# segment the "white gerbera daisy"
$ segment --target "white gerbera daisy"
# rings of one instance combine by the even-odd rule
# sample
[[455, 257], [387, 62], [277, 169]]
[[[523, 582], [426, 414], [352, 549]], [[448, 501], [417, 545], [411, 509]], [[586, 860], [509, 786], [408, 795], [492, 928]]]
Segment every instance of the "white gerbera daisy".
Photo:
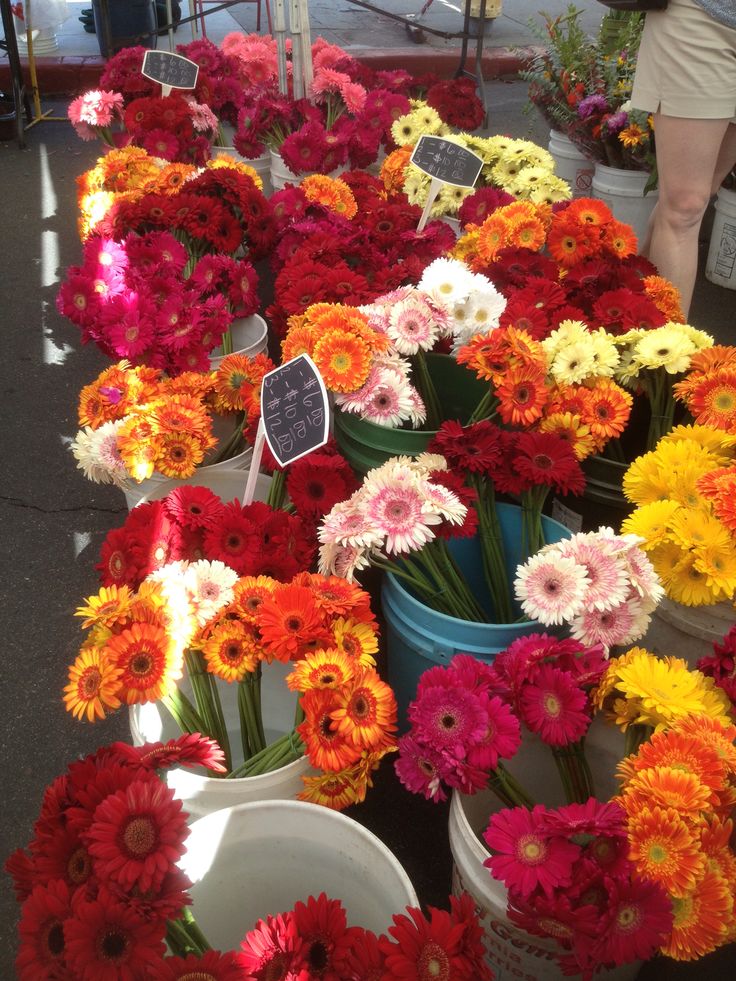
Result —
[[79, 431], [71, 444], [71, 449], [79, 467], [87, 478], [97, 483], [109, 483], [123, 489], [129, 485], [130, 477], [120, 455], [117, 444], [118, 434], [125, 420], [117, 420], [105, 423], [97, 429], [86, 427]]
[[643, 368], [654, 369], [663, 367], [668, 374], [675, 374], [686, 371], [689, 367], [692, 354], [696, 352], [696, 346], [685, 334], [675, 329], [677, 325], [672, 324], [646, 332], [635, 345], [633, 353], [633, 360]]
[[560, 555], [557, 551], [543, 550], [530, 558], [525, 564], [518, 567], [514, 585], [516, 598], [520, 601], [523, 611], [529, 618], [538, 620], [545, 625], [560, 624], [571, 620], [582, 609], [588, 581], [585, 568], [572, 559]]
[[238, 578], [237, 572], [218, 560], [199, 560], [190, 564], [185, 574], [185, 583], [191, 594], [196, 618], [199, 624], [203, 625], [222, 608], [233, 601], [233, 587]]
[[426, 267], [419, 283], [419, 289], [428, 293], [435, 302], [449, 312], [455, 304], [463, 301], [469, 296], [474, 284], [473, 275], [463, 263], [454, 259], [441, 257], [436, 259]]
[[550, 365], [550, 373], [559, 384], [572, 384], [579, 383], [595, 372], [595, 363], [590, 344], [586, 341], [571, 343], [556, 353]]

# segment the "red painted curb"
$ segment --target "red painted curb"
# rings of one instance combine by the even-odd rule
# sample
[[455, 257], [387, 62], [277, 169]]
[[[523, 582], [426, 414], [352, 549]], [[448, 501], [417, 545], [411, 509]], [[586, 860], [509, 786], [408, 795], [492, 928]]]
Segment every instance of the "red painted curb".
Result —
[[[97, 85], [106, 62], [101, 56], [60, 56], [54, 57], [41, 57], [36, 59], [36, 69], [41, 96], [74, 96]], [[459, 48], [442, 49], [415, 45], [410, 47], [383, 49], [358, 48], [351, 51], [355, 57], [376, 70], [403, 69], [418, 75], [431, 71], [442, 77], [453, 77], [459, 64]], [[493, 47], [485, 49], [482, 57], [483, 75], [486, 80], [517, 75], [539, 50], [533, 47], [516, 48]], [[0, 91], [11, 91], [10, 69], [7, 58], [0, 60]], [[27, 61], [22, 59], [26, 85], [31, 86]], [[474, 69], [475, 59], [471, 50], [467, 65], [469, 71]]]

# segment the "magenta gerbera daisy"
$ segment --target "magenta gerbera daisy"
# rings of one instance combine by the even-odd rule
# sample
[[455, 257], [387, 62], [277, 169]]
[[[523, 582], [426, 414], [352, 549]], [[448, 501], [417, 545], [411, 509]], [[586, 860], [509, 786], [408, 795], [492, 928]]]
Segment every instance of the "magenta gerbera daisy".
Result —
[[448, 799], [441, 783], [447, 767], [441, 754], [432, 747], [422, 744], [410, 735], [400, 737], [398, 744], [399, 755], [394, 764], [396, 772], [401, 782], [413, 793], [421, 793], [427, 800], [442, 801]]
[[160, 781], [148, 782], [134, 781], [126, 789], [110, 795], [96, 808], [87, 836], [94, 867], [102, 880], [112, 879], [123, 888], [137, 888], [144, 892], [159, 885], [166, 873], [185, 851], [184, 842], [187, 836], [186, 813], [182, 811], [181, 801], [174, 798], [172, 791]]
[[420, 741], [461, 759], [465, 758], [468, 748], [482, 740], [487, 730], [487, 717], [480, 698], [471, 692], [460, 688], [431, 687], [425, 690], [409, 707], [408, 716]]
[[483, 738], [468, 749], [467, 760], [468, 764], [487, 771], [497, 768], [499, 758], [508, 759], [514, 756], [521, 743], [521, 731], [519, 721], [507, 703], [497, 696], [491, 697], [485, 693], [480, 696], [486, 714], [485, 732]]
[[573, 803], [547, 812], [541, 822], [541, 827], [550, 833], [564, 834], [570, 836], [579, 834], [590, 835], [604, 835], [625, 838], [627, 834], [626, 823], [626, 812], [617, 802], [602, 802], [591, 796], [585, 803]]
[[642, 880], [610, 881], [610, 889], [605, 916], [597, 940], [590, 951], [592, 955], [598, 962], [619, 964], [649, 959], [661, 945], [671, 931], [673, 919], [672, 902], [659, 884], [643, 879]]
[[80, 981], [133, 981], [146, 976], [149, 966], [162, 958], [165, 950], [163, 939], [166, 921], [159, 919], [148, 922], [135, 913], [123, 902], [118, 901], [102, 888], [96, 900], [75, 902], [73, 908], [73, 916], [64, 923], [64, 934], [66, 949], [66, 960], [72, 976]]
[[563, 746], [576, 742], [583, 737], [591, 721], [591, 716], [585, 711], [588, 699], [586, 693], [573, 682], [570, 675], [550, 665], [538, 666], [533, 683], [524, 686], [520, 699], [520, 710], [522, 719], [531, 732], [537, 733], [544, 742], [552, 746]]
[[489, 848], [494, 854], [483, 863], [497, 880], [503, 881], [509, 889], [518, 890], [524, 898], [528, 898], [536, 887], [540, 887], [549, 896], [572, 881], [574, 864], [580, 853], [580, 848], [561, 837], [549, 835], [540, 829], [542, 819], [546, 814], [546, 808], [538, 804], [531, 811], [522, 807], [503, 810], [492, 816], [488, 827], [483, 836]]

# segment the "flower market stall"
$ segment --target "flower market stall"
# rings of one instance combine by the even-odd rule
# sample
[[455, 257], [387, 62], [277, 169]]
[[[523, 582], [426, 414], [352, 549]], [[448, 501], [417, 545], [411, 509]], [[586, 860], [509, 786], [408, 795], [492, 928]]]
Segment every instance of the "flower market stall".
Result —
[[[736, 350], [684, 320], [676, 291], [639, 252], [636, 234], [600, 196], [574, 195], [546, 147], [479, 129], [484, 113], [471, 85], [368, 68], [322, 38], [313, 42], [314, 84], [304, 99], [277, 90], [277, 49], [269, 37], [239, 35], [180, 47], [199, 66], [196, 88], [164, 95], [140, 73], [141, 49], [126, 48], [109, 61], [100, 89], [75, 99], [68, 114], [80, 138], [99, 141], [102, 156], [78, 176], [78, 255], [63, 272], [55, 303], [71, 339], [92, 349], [102, 367], [69, 396], [77, 419], [65, 463], [83, 486], [106, 485], [120, 500], [88, 564], [99, 584], [68, 601], [79, 628], [55, 693], [71, 730], [123, 718], [125, 733], [50, 775], [37, 818], [6, 863], [20, 910], [16, 972], [21, 981], [58, 977], [227, 981], [488, 981], [513, 977], [633, 980], [648, 962], [697, 962], [736, 938], [736, 859], [732, 844], [736, 757], [732, 482]], [[412, 152], [423, 137], [437, 138], [450, 156], [475, 153], [481, 173], [473, 188], [445, 183], [433, 200], [433, 175]], [[427, 902], [404, 857], [427, 825], [425, 851], [451, 854], [452, 869]], [[683, 632], [661, 633], [669, 608], [721, 614], [695, 657]], [[300, 358], [312, 367], [314, 383], [270, 385]], [[615, 473], [616, 505], [602, 513], [600, 472]], [[592, 103], [575, 117], [583, 131], [596, 106]]]

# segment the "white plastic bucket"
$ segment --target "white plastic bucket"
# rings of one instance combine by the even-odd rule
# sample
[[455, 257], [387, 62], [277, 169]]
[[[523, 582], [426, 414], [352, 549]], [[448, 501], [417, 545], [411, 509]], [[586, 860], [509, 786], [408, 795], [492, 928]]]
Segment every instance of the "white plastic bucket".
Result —
[[245, 934], [262, 918], [292, 909], [296, 902], [324, 892], [331, 898], [343, 901], [349, 924], [382, 933], [391, 925], [393, 915], [420, 904], [408, 876], [392, 852], [374, 834], [344, 814], [313, 804], [284, 800], [245, 804], [221, 810], [193, 823], [180, 866], [192, 881], [193, 914], [214, 949], [237, 949]]
[[664, 596], [654, 612], [648, 631], [637, 645], [661, 656], [670, 655], [685, 659], [691, 668], [695, 668], [698, 659], [712, 654], [712, 645], [721, 641], [730, 628], [736, 624], [736, 611], [731, 603], [727, 602], [696, 607], [687, 607]]
[[[529, 981], [560, 981], [562, 974], [554, 956], [560, 949], [553, 940], [530, 935], [513, 924], [506, 915], [507, 893], [505, 886], [494, 878], [483, 863], [490, 855], [481, 837], [489, 822], [490, 816], [503, 807], [490, 789], [471, 796], [454, 793], [451, 803], [449, 821], [449, 839], [454, 862], [452, 888], [454, 895], [466, 890], [474, 899], [482, 927], [487, 963], [495, 973], [496, 981], [509, 981], [520, 978]], [[537, 801], [551, 807], [562, 806], [565, 802], [562, 786], [550, 750], [535, 736], [524, 730], [522, 746], [507, 767]], [[596, 796], [603, 801], [616, 792], [615, 767], [624, 754], [624, 735], [597, 715], [586, 737], [586, 756], [596, 780]], [[613, 981], [627, 981], [636, 977], [640, 967], [638, 963], [595, 975]]]
[[548, 149], [555, 162], [555, 174], [569, 184], [574, 198], [590, 196], [594, 171], [594, 163], [577, 149], [570, 139], [564, 134], [555, 130], [550, 130]]
[[451, 228], [457, 237], [460, 237], [462, 230], [459, 219], [448, 215], [443, 215], [438, 219], [440, 220]]
[[[155, 473], [150, 477], [139, 483], [132, 483], [124, 489], [127, 507], [131, 510], [138, 504], [163, 498], [173, 489], [185, 485], [206, 487], [226, 502], [243, 496], [253, 449], [249, 447], [240, 454], [216, 464], [199, 467], [192, 476], [181, 479], [170, 478]], [[270, 486], [271, 478], [266, 475], [258, 475], [254, 500], [265, 500]]]
[[646, 238], [649, 219], [658, 197], [658, 190], [653, 190], [644, 195], [644, 189], [650, 177], [649, 172], [614, 168], [596, 163], [592, 183], [593, 197], [603, 201], [608, 205], [617, 220], [632, 226], [640, 248]]
[[714, 204], [714, 216], [709, 249], [705, 269], [705, 277], [715, 284], [736, 290], [736, 191], [720, 188]]
[[[296, 175], [286, 166], [280, 153], [270, 150], [270, 168], [271, 184], [274, 192], [283, 189], [287, 183], [297, 185], [307, 176], [317, 172], [307, 172]], [[325, 175], [334, 178], [344, 171], [345, 168], [339, 167]]]
[[[233, 352], [250, 358], [254, 358], [257, 354], [266, 352], [268, 344], [268, 327], [266, 322], [258, 313], [251, 316], [233, 320], [229, 328], [232, 340]], [[209, 357], [211, 370], [216, 370], [222, 362], [225, 356], [222, 352], [222, 347], [216, 347]]]
[[[208, 776], [205, 769], [174, 768], [165, 772], [166, 781], [192, 817], [199, 818], [221, 808], [259, 800], [294, 798], [305, 788], [301, 777], [314, 774], [307, 757], [303, 757], [275, 771], [258, 776], [230, 779]], [[287, 688], [285, 678], [292, 668], [291, 664], [274, 663], [263, 665], [261, 691], [266, 742], [270, 744], [292, 729], [297, 701], [296, 695]], [[166, 709], [155, 703], [129, 706], [129, 720], [132, 742], [136, 747], [148, 742], [166, 741], [182, 735]], [[220, 695], [235, 768], [243, 761], [237, 700], [237, 686], [219, 680], [215, 681]], [[181, 690], [191, 699], [191, 689], [186, 681], [181, 683]]]

